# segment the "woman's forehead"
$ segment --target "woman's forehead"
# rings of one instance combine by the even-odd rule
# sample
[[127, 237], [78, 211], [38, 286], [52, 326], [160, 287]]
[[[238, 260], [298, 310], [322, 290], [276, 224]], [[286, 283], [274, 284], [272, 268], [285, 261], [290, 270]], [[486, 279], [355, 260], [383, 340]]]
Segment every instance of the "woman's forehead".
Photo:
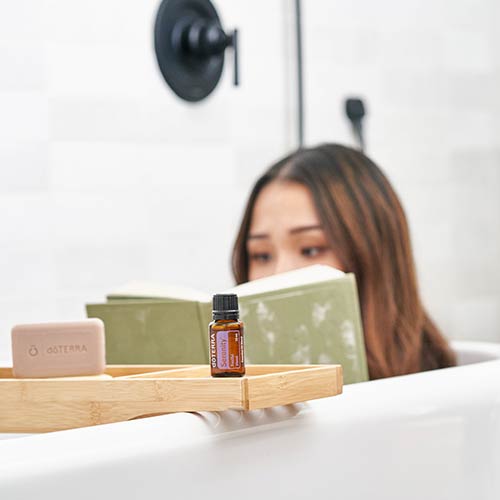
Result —
[[250, 233], [266, 233], [280, 231], [291, 231], [297, 228], [319, 226], [319, 220], [310, 191], [304, 186], [300, 184], [291, 182], [273, 182], [262, 189], [254, 205], [250, 227]]

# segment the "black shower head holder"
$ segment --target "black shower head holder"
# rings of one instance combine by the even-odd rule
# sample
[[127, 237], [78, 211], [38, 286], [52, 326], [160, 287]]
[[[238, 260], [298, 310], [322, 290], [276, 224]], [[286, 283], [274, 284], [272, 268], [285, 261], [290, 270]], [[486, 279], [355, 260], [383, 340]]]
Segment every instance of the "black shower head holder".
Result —
[[237, 29], [228, 34], [224, 31], [216, 11], [210, 0], [163, 0], [159, 7], [156, 19], [154, 32], [155, 50], [160, 70], [165, 80], [175, 93], [181, 98], [191, 102], [197, 102], [208, 96], [216, 87], [222, 74], [226, 49], [231, 46], [234, 56], [234, 85], [239, 85], [238, 62], [238, 34]]
[[356, 97], [352, 97], [345, 100], [345, 112], [347, 117], [350, 121], [361, 151], [363, 152], [365, 148], [365, 143], [363, 129], [363, 120], [366, 115], [366, 111], [365, 106], [363, 99]]

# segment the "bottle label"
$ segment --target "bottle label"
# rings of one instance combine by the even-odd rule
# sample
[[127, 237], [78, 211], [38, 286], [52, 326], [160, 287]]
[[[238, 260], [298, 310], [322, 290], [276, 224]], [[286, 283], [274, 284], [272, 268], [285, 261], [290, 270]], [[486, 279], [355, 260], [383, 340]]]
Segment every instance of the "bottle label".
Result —
[[222, 331], [212, 332], [213, 336], [215, 333], [215, 346], [211, 347], [212, 355], [212, 367], [214, 364], [214, 355], [216, 351], [216, 368], [221, 369], [235, 369], [241, 367], [242, 346], [241, 343], [241, 334], [237, 329], [232, 331]]

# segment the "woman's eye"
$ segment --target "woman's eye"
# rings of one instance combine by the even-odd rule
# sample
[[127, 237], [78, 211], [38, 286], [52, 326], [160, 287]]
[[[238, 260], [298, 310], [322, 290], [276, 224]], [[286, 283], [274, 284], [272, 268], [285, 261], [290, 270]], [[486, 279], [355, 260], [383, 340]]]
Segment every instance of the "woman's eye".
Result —
[[321, 247], [317, 246], [315, 247], [306, 247], [301, 249], [301, 254], [306, 257], [312, 258], [316, 257], [321, 254], [326, 250], [326, 247]]
[[270, 261], [271, 259], [271, 254], [262, 252], [263, 253], [254, 253], [250, 255], [250, 259], [257, 262], [266, 263]]

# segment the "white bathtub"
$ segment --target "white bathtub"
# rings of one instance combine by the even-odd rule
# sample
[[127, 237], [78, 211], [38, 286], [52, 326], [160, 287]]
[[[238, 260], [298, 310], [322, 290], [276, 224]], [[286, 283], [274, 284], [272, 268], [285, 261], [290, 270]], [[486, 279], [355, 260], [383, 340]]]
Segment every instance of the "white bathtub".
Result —
[[115, 498], [120, 500], [156, 498], [205, 499], [306, 498], [427, 500], [436, 499], [500, 500], [500, 345], [462, 342], [455, 344], [461, 362], [467, 366], [347, 386], [342, 396], [263, 411], [243, 413], [230, 411], [219, 414], [177, 414], [91, 428], [0, 441], [0, 496], [2, 500]]

